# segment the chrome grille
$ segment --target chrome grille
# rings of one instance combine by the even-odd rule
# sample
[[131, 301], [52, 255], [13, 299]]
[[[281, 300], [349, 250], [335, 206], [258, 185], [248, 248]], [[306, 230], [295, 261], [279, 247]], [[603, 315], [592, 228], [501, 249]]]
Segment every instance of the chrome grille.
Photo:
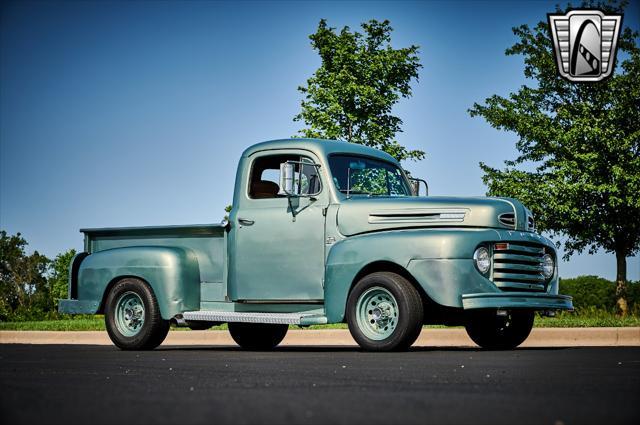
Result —
[[545, 253], [545, 247], [534, 245], [515, 244], [508, 242], [508, 249], [493, 250], [492, 282], [501, 289], [516, 290], [541, 291], [546, 290], [546, 280], [542, 272], [543, 268], [543, 256]]
[[516, 223], [515, 222], [515, 214], [513, 213], [504, 213], [498, 216], [498, 218], [501, 224], [502, 224], [509, 227], [515, 228]]

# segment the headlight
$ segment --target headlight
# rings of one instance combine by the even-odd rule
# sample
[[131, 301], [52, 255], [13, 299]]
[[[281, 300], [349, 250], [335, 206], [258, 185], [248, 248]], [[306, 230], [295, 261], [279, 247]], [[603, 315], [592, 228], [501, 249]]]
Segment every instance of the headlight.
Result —
[[543, 257], [543, 266], [542, 264], [543, 269], [542, 271], [545, 278], [548, 279], [552, 277], [554, 273], [555, 264], [554, 263], [553, 257], [549, 254], [545, 254]]
[[483, 274], [487, 273], [490, 267], [490, 258], [488, 249], [484, 247], [478, 247], [474, 253], [473, 258], [476, 266], [479, 271]]

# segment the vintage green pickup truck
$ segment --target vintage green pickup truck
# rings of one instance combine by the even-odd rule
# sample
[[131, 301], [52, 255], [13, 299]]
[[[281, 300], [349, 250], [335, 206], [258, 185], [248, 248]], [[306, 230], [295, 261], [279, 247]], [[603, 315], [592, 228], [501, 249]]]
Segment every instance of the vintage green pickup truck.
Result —
[[75, 256], [70, 267], [69, 296], [58, 304], [60, 313], [104, 314], [108, 335], [121, 349], [152, 349], [163, 342], [171, 324], [200, 329], [227, 322], [232, 338], [245, 349], [271, 349], [280, 344], [291, 324], [302, 326], [346, 322], [355, 341], [366, 351], [405, 350], [414, 343], [424, 324], [464, 325], [471, 339], [486, 349], [511, 349], [522, 343], [530, 334], [536, 310], [543, 314], [572, 309], [572, 298], [558, 294], [557, 254], [551, 241], [535, 232], [533, 214], [514, 198], [466, 198], [419, 196], [420, 180], [410, 179], [395, 159], [382, 151], [347, 142], [307, 139], [267, 141], [248, 148], [239, 159], [230, 220], [216, 225], [84, 229], [84, 252]]

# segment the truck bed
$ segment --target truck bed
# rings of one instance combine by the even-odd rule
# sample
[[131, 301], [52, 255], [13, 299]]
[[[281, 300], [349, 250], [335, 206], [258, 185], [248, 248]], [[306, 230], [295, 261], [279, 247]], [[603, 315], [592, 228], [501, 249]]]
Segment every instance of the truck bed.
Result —
[[201, 282], [214, 283], [224, 283], [226, 248], [225, 227], [221, 224], [197, 224], [195, 225], [158, 226], [111, 228], [88, 228], [79, 230], [85, 235], [84, 242], [84, 251], [90, 254], [110, 249], [137, 246], [157, 246], [180, 247], [190, 249], [196, 254], [200, 271]]

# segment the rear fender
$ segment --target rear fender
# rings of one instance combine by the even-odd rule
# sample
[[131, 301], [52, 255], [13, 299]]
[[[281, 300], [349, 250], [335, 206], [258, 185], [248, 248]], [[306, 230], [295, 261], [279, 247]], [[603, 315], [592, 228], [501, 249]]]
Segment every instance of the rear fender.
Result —
[[97, 252], [86, 257], [81, 263], [78, 271], [77, 292], [77, 299], [89, 306], [84, 313], [95, 314], [103, 311], [110, 286], [124, 277], [134, 277], [144, 280], [152, 289], [156, 297], [162, 317], [167, 320], [185, 311], [200, 309], [200, 279], [198, 262], [195, 253], [189, 249], [174, 247], [140, 246], [119, 248]]

